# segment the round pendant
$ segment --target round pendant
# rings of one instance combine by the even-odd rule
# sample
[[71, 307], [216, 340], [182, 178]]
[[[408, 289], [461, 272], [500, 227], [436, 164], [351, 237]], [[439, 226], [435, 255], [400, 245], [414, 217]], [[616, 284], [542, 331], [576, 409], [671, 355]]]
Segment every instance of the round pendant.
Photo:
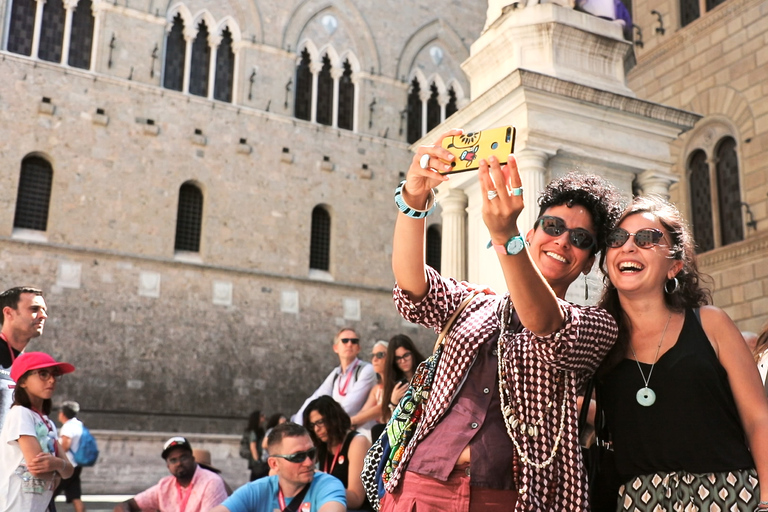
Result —
[[647, 407], [652, 405], [655, 403], [656, 397], [655, 393], [650, 387], [644, 387], [639, 389], [636, 395], [636, 399], [639, 404]]

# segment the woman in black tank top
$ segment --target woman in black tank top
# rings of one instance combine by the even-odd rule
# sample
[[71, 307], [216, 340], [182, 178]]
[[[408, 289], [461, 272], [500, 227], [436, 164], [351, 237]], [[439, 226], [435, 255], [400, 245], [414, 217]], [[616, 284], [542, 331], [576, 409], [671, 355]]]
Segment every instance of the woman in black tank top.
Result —
[[[606, 426], [612, 437], [617, 471], [623, 483], [617, 496], [616, 510], [644, 511], [657, 510], [721, 510], [768, 511], [768, 406], [755, 364], [738, 328], [721, 309], [706, 305], [710, 300], [709, 291], [701, 288], [692, 237], [678, 209], [659, 198], [636, 198], [609, 237], [604, 267], [609, 279], [601, 304], [619, 323], [619, 340], [600, 367], [600, 399]], [[761, 491], [759, 480], [766, 482]]]

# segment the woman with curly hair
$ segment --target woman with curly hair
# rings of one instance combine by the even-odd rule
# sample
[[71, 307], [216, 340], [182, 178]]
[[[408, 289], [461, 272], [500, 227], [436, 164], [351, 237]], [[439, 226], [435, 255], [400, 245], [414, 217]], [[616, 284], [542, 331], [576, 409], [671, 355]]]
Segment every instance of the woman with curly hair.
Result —
[[636, 197], [608, 238], [605, 264], [608, 280], [601, 305], [614, 316], [619, 327], [619, 339], [600, 368], [599, 393], [608, 431], [612, 437], [617, 471], [623, 483], [617, 497], [617, 510], [643, 511], [712, 510], [746, 510], [768, 511], [768, 484], [761, 490], [757, 481], [768, 482], [768, 406], [755, 364], [739, 330], [725, 312], [709, 304], [709, 292], [702, 287], [691, 234], [678, 209], [658, 197]]
[[385, 423], [389, 420], [392, 410], [402, 398], [417, 367], [425, 358], [416, 347], [411, 339], [407, 335], [397, 334], [390, 339], [385, 366], [383, 397], [381, 404], [381, 416]]
[[303, 413], [303, 425], [308, 429], [313, 443], [317, 448], [317, 463], [319, 470], [334, 476], [345, 485], [348, 510], [373, 511], [367, 500], [361, 479], [361, 474], [364, 457], [371, 444], [367, 437], [359, 433], [351, 428], [350, 418], [341, 405], [328, 395], [324, 395], [309, 403]]
[[[381, 496], [381, 511], [498, 511], [557, 510], [580, 512], [588, 510], [587, 485], [578, 439], [577, 396], [615, 341], [616, 323], [604, 310], [572, 304], [564, 299], [569, 286], [578, 277], [589, 272], [621, 210], [621, 196], [615, 188], [597, 176], [573, 173], [550, 182], [539, 201], [539, 218], [527, 233], [520, 232], [516, 222], [524, 206], [524, 190], [513, 154], [502, 164], [495, 157], [479, 162], [479, 181], [482, 198], [482, 214], [505, 277], [508, 294], [480, 293], [457, 318], [442, 348], [431, 391], [412, 437], [395, 450], [385, 469], [385, 493]], [[399, 311], [406, 320], [440, 331], [468, 296], [485, 288], [443, 276], [425, 264], [425, 219], [435, 204], [432, 188], [451, 178], [438, 172], [450, 170], [454, 156], [440, 145], [445, 137], [462, 135], [461, 130], [451, 130], [431, 145], [420, 146], [394, 198], [398, 208], [393, 247], [393, 268], [397, 283], [393, 294]]]

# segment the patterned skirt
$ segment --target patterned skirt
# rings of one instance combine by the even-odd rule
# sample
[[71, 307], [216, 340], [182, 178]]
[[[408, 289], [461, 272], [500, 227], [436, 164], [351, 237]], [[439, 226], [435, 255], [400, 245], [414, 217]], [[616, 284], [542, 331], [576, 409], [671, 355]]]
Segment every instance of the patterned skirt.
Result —
[[636, 477], [620, 487], [617, 511], [644, 512], [697, 512], [701, 511], [714, 512], [726, 511], [733, 512], [752, 510], [758, 505], [760, 498], [757, 474], [754, 469], [718, 473], [694, 474], [684, 472], [658, 473]]

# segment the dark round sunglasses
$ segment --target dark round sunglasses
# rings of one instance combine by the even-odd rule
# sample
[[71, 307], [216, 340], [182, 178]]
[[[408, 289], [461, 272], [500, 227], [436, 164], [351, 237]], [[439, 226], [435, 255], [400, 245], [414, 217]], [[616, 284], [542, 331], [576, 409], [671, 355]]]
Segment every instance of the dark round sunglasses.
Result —
[[271, 454], [268, 456], [273, 457], [282, 458], [292, 463], [300, 463], [304, 462], [308, 458], [314, 460], [316, 453], [316, 448], [314, 447], [308, 450], [297, 452], [292, 454], [284, 455], [275, 455]]
[[630, 236], [633, 236], [635, 245], [640, 248], [647, 249], [659, 244], [664, 235], [662, 231], [654, 228], [646, 228], [638, 230], [636, 233], [631, 233], [622, 228], [616, 228], [607, 236], [607, 246], [610, 248], [618, 248], [623, 246], [628, 240]]
[[593, 248], [596, 244], [594, 236], [587, 230], [583, 228], [568, 228], [564, 220], [558, 217], [550, 216], [543, 216], [538, 219], [537, 224], [547, 235], [554, 237], [560, 237], [565, 231], [569, 232], [569, 241], [574, 247], [585, 250]]

